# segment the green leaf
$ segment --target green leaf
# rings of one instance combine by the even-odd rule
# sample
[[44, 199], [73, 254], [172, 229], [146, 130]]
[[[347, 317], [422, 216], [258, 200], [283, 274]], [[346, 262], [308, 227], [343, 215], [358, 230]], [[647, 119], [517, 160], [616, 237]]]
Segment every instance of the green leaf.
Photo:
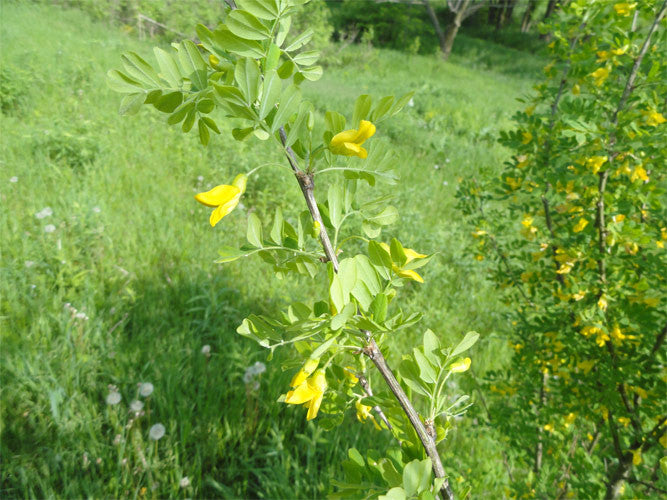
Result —
[[379, 213], [375, 215], [366, 218], [366, 220], [372, 223], [377, 225], [384, 226], [392, 224], [398, 220], [399, 216], [398, 210], [392, 206], [388, 206]]
[[300, 104], [298, 114], [287, 136], [285, 145], [290, 146], [306, 133], [307, 129], [307, 122], [309, 115], [312, 110], [312, 104], [306, 101], [302, 101]]
[[330, 299], [336, 313], [342, 311], [345, 306], [349, 301], [349, 293], [345, 294], [343, 290], [342, 283], [340, 279], [338, 274], [334, 274], [332, 278], [329, 290]]
[[403, 486], [407, 495], [412, 496], [430, 487], [432, 464], [430, 457], [421, 461], [417, 460], [413, 460], [405, 466], [403, 473]]
[[377, 498], [380, 500], [406, 500], [407, 497], [406, 492], [403, 488], [399, 487], [394, 487], [389, 490], [385, 495], [381, 495]]
[[293, 61], [297, 64], [303, 66], [310, 66], [316, 62], [320, 56], [320, 51], [316, 50], [310, 51], [305, 51], [298, 54], [293, 57]]
[[150, 88], [161, 88], [162, 85], [157, 74], [151, 65], [134, 52], [129, 52], [122, 55], [121, 60], [125, 69], [129, 76], [145, 84]]
[[277, 0], [237, 0], [237, 6], [241, 9], [249, 12], [260, 19], [271, 20], [278, 18], [280, 13], [277, 3]]
[[380, 99], [380, 100], [373, 110], [371, 114], [371, 121], [375, 123], [380, 122], [385, 115], [389, 112], [392, 106], [394, 100], [394, 96], [387, 96]]
[[315, 81], [319, 80], [322, 76], [323, 70], [321, 66], [314, 66], [310, 67], [300, 68], [299, 73], [302, 77], [310, 81]]
[[339, 228], [342, 218], [342, 208], [344, 195], [343, 188], [340, 183], [334, 183], [329, 186], [327, 200], [328, 198], [329, 218], [334, 228]]
[[239, 89], [245, 98], [245, 103], [249, 105], [253, 104], [257, 98], [259, 92], [260, 72], [257, 62], [253, 59], [247, 58], [242, 58], [237, 61], [234, 75]]
[[231, 12], [228, 16], [225, 21], [226, 26], [232, 33], [241, 38], [249, 40], [264, 40], [269, 38], [271, 34], [270, 29], [265, 25], [255, 16], [249, 12], [237, 9]]
[[234, 128], [232, 131], [232, 136], [238, 141], [242, 141], [248, 138], [254, 131], [254, 127], [248, 127], [246, 128]]
[[259, 248], [263, 247], [262, 239], [262, 229], [261, 222], [258, 216], [254, 213], [250, 213], [248, 217], [247, 235], [247, 239], [250, 244], [254, 246]]
[[172, 113], [182, 104], [183, 100], [183, 94], [177, 91], [175, 92], [171, 92], [163, 95], [154, 103], [154, 107], [160, 111], [166, 113]]
[[262, 120], [273, 110], [282, 90], [282, 83], [275, 70], [269, 70], [266, 74], [264, 80], [262, 94], [259, 107], [259, 118]]
[[203, 146], [207, 146], [210, 139], [210, 133], [206, 125], [202, 120], [198, 120], [198, 129], [199, 133], [200, 141]]
[[429, 393], [421, 381], [416, 363], [412, 360], [408, 359], [404, 359], [399, 366], [399, 371], [406, 385], [419, 394], [425, 397], [431, 397]]
[[437, 354], [440, 350], [440, 344], [438, 339], [436, 335], [428, 328], [424, 334], [423, 341], [423, 347], [425, 356], [429, 359], [434, 366], [441, 366], [440, 360]]
[[120, 93], [130, 93], [134, 94], [140, 92], [145, 93], [145, 89], [141, 84], [141, 83], [134, 79], [117, 70], [111, 70], [107, 72], [107, 82], [109, 87], [113, 90]]
[[280, 207], [276, 207], [276, 209], [273, 224], [270, 233], [271, 240], [278, 245], [282, 245], [283, 241], [282, 232], [283, 234], [283, 220], [284, 222], [282, 211]]
[[271, 132], [274, 133], [289, 119], [291, 115], [297, 112], [301, 99], [301, 94], [299, 89], [296, 85], [291, 85], [282, 92], [279, 106], [271, 126]]
[[119, 114], [124, 115], [131, 115], [136, 113], [144, 102], [146, 98], [146, 94], [143, 92], [141, 93], [130, 94], [123, 97], [119, 109]]
[[310, 356], [311, 359], [316, 359], [322, 356], [331, 346], [336, 340], [336, 336], [333, 336], [324, 342], [313, 351]]
[[207, 73], [207, 65], [195, 44], [189, 40], [184, 40], [181, 44], [178, 50], [179, 60], [188, 77], [191, 81], [196, 90], [202, 90], [206, 88], [208, 84]]
[[358, 126], [361, 120], [366, 119], [370, 110], [372, 101], [370, 95], [361, 95], [356, 99], [352, 122], [353, 126]]
[[207, 114], [211, 112], [215, 108], [215, 104], [213, 100], [208, 98], [207, 98], [200, 100], [197, 104], [197, 111], [201, 113]]
[[173, 125], [181, 122], [191, 110], [193, 110], [196, 104], [191, 100], [183, 103], [171, 114], [167, 120], [168, 125]]
[[356, 314], [356, 306], [353, 302], [348, 302], [344, 307], [342, 311], [338, 314], [332, 317], [330, 325], [332, 331], [334, 331], [344, 327], [347, 322]]
[[424, 355], [422, 351], [417, 348], [413, 348], [413, 354], [420, 371], [420, 378], [425, 382], [429, 384], [435, 384], [437, 379], [437, 375], [433, 366], [426, 356]]
[[160, 76], [171, 85], [172, 88], [180, 88], [182, 83], [182, 77], [175, 59], [172, 54], [158, 47], [154, 47], [154, 53], [160, 69]]
[[253, 40], [248, 40], [237, 36], [225, 27], [224, 27], [214, 32], [214, 41], [225, 50], [240, 56], [245, 57], [260, 58], [264, 56], [262, 45], [258, 42]]
[[283, 80], [289, 78], [292, 74], [295, 68], [294, 64], [291, 60], [287, 60], [280, 66], [277, 72], [278, 76]]
[[287, 52], [291, 52], [298, 49], [303, 46], [310, 42], [315, 32], [310, 28], [309, 28], [296, 37], [284, 50]]
[[220, 256], [215, 262], [218, 263], [228, 263], [236, 260], [242, 257], [248, 256], [259, 251], [258, 249], [255, 249], [248, 251], [241, 250], [233, 247], [228, 246], [224, 246], [218, 252]]
[[381, 287], [380, 279], [376, 270], [367, 256], [363, 255], [358, 255], [353, 258], [356, 268], [356, 276], [357, 280], [365, 284], [369, 292], [374, 296], [381, 292]]
[[406, 263], [407, 259], [402, 244], [395, 238], [393, 238], [390, 245], [391, 257], [393, 261], [400, 267], [401, 267]]
[[476, 332], [473, 331], [466, 333], [463, 339], [452, 351], [449, 355], [450, 359], [471, 348], [478, 340], [480, 335]]
[[291, 15], [286, 17], [282, 17], [279, 22], [278, 27], [277, 34], [276, 32], [275, 42], [278, 46], [282, 46], [289, 32], [291, 24]]
[[186, 133], [190, 131], [192, 128], [195, 122], [196, 116], [196, 112], [193, 105], [193, 108], [189, 110], [182, 125], [182, 131]]
[[200, 118], [201, 121], [204, 121], [207, 127], [212, 130], [217, 134], [220, 134], [220, 131], [216, 123], [210, 117], [202, 116]]
[[376, 295], [369, 309], [373, 316], [373, 319], [378, 322], [383, 322], [386, 318], [387, 311], [388, 305], [388, 301], [387, 296], [383, 293], [379, 293], [381, 294]]
[[273, 69], [277, 68], [280, 59], [281, 51], [279, 47], [275, 44], [271, 43], [268, 50], [265, 62], [265, 71], [273, 70]]
[[350, 448], [348, 451], [348, 456], [352, 462], [359, 466], [360, 467], [365, 468], [365, 462], [362, 455], [359, 452], [356, 448]]
[[214, 84], [215, 93], [222, 101], [226, 102], [230, 102], [239, 105], [246, 105], [245, 97], [238, 88], [230, 85], [224, 85]]
[[327, 111], [325, 115], [325, 126], [326, 130], [330, 132], [334, 135], [344, 130], [346, 122], [345, 117], [339, 113], [334, 111]]
[[412, 91], [404, 95], [396, 101], [389, 112], [389, 116], [393, 116], [400, 112], [409, 102], [412, 98], [416, 92]]
[[392, 263], [390, 255], [382, 248], [380, 244], [372, 240], [368, 244], [368, 249], [369, 259], [376, 269], [384, 279], [390, 279], [391, 275]]

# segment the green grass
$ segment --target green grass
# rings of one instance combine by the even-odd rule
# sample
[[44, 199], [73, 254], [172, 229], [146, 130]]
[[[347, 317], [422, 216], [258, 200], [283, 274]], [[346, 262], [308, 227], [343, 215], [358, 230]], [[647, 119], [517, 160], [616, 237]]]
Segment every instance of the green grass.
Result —
[[[105, 86], [105, 71], [118, 65], [121, 52], [131, 49], [151, 58], [151, 42], [142, 43], [73, 11], [2, 3], [0, 66], [3, 86], [0, 157], [0, 325], [2, 360], [0, 375], [1, 491], [5, 497], [92, 497], [141, 496], [317, 498], [328, 493], [330, 479], [341, 475], [339, 463], [350, 446], [384, 448], [390, 437], [376, 435], [348, 414], [344, 425], [325, 433], [313, 423], [306, 424], [302, 410], [274, 402], [287, 388], [291, 373], [281, 373], [280, 365], [291, 353], [279, 353], [267, 366], [258, 391], [247, 390], [242, 380], [246, 367], [266, 357], [266, 352], [234, 332], [246, 314], [276, 312], [289, 303], [323, 291], [321, 284], [298, 279], [277, 283], [261, 260], [251, 260], [220, 267], [213, 263], [219, 246], [241, 240], [249, 208], [267, 214], [279, 203], [287, 213], [303, 209], [296, 183], [277, 169], [267, 169], [250, 185], [241, 208], [213, 230], [208, 225], [208, 210], [194, 204], [192, 193], [231, 180], [235, 173], [278, 158], [276, 151], [257, 141], [235, 142], [227, 124], [206, 150], [195, 137], [166, 126], [159, 115], [144, 111], [130, 118], [117, 116], [118, 97]], [[443, 64], [437, 57], [419, 57], [361, 47], [329, 48], [325, 78], [305, 91], [319, 110], [337, 109], [350, 116], [355, 96], [366, 92], [376, 96], [417, 90], [413, 106], [378, 131], [398, 149], [402, 183], [379, 190], [395, 193], [402, 220], [384, 236], [397, 236], [409, 247], [440, 254], [424, 273], [426, 284], [405, 290], [407, 306], [425, 312], [425, 322], [394, 343], [393, 362], [400, 357], [400, 351], [429, 326], [447, 342], [474, 328], [484, 335], [473, 356], [479, 370], [498, 367], [504, 350], [502, 308], [471, 260], [469, 231], [454, 210], [454, 194], [458, 177], [492, 175], [508, 154], [494, 140], [519, 104], [514, 100], [529, 90], [540, 61], [519, 52], [504, 57], [502, 48], [477, 44]], [[474, 479], [473, 467], [488, 479], [499, 470], [488, 458], [499, 453], [483, 429], [468, 422], [442, 449], [453, 478]], [[144, 414], [127, 432], [129, 402], [137, 397], [137, 383], [149, 381], [156, 387]], [[149, 426], [162, 422], [167, 432], [156, 446], [147, 439]], [[123, 398], [116, 407], [105, 404], [109, 384], [116, 385]], [[479, 477], [476, 483], [497, 492], [500, 484]], [[53, 214], [40, 220], [35, 214], [49, 206]], [[192, 485], [180, 490], [179, 480], [187, 475]], [[210, 360], [200, 352], [205, 344], [212, 346]], [[89, 319], [75, 318], [67, 303]]]

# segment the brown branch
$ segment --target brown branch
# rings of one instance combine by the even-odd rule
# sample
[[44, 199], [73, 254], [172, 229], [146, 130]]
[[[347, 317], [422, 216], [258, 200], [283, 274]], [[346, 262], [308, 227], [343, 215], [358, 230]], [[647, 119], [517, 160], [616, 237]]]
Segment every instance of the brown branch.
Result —
[[[356, 375], [363, 390], [368, 397], [373, 396], [373, 393], [367, 378], [361, 373], [357, 373]], [[375, 405], [372, 409], [385, 424], [391, 432], [393, 428], [379, 405]]]
[[[400, 385], [373, 338], [367, 335], [367, 344], [363, 351], [373, 362], [380, 372], [394, 395], [397, 399], [417, 433], [427, 454], [431, 460], [435, 476], [439, 478], [445, 478], [441, 491], [445, 494], [447, 500], [453, 500], [454, 497], [434, 441], [428, 434], [415, 409]], [[332, 264], [335, 272], [338, 272], [338, 260], [321, 217], [313, 192], [314, 191], [313, 174], [301, 170], [298, 166], [298, 161], [293, 151], [286, 144], [286, 132], [281, 126], [279, 134], [287, 159], [291, 166], [305, 199], [312, 218], [320, 224], [320, 241], [328, 259]]]
[[[428, 433], [419, 415], [394, 375], [377, 345], [374, 339], [371, 339], [362, 352], [370, 359], [371, 359], [382, 375], [390, 389], [397, 399], [415, 430], [425, 450], [428, 457], [431, 458], [434, 472], [436, 477], [441, 478], [445, 478], [446, 474], [436, 447], [435, 441]], [[454, 498], [449, 482], [445, 479], [442, 490], [446, 498], [450, 500]]]

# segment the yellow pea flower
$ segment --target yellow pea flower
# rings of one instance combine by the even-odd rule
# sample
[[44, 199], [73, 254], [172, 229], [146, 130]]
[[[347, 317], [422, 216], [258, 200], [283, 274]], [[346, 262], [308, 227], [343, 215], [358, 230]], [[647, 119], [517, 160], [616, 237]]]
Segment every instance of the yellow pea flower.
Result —
[[350, 366], [346, 366], [348, 367], [343, 368], [344, 374], [347, 379], [349, 384], [353, 386], [357, 384], [359, 380], [357, 376], [356, 376], [354, 372], [354, 368]]
[[598, 68], [598, 69], [590, 74], [595, 80], [595, 85], [599, 87], [600, 86], [605, 82], [608, 77], [610, 72], [607, 68]]
[[304, 381], [293, 390], [288, 392], [285, 398], [285, 403], [290, 404], [304, 404], [308, 409], [307, 416], [307, 420], [311, 420], [316, 417], [322, 402], [324, 392], [326, 391], [327, 385], [325, 371], [321, 369], [316, 371], [311, 377]]
[[636, 2], [634, 3], [622, 2], [624, 3], [618, 3], [614, 5], [614, 9], [619, 16], [628, 17], [633, 9], [634, 10], [637, 4]]
[[238, 204], [241, 196], [245, 191], [247, 180], [246, 174], [238, 174], [231, 185], [220, 185], [215, 187], [209, 191], [195, 195], [195, 200], [206, 206], [215, 208], [210, 217], [210, 222], [211, 226], [215, 226], [220, 220], [231, 212]]
[[545, 431], [549, 432], [553, 432], [554, 430], [554, 426], [551, 424], [547, 424], [543, 427]]
[[642, 451], [641, 446], [635, 450], [631, 450], [633, 457], [632, 461], [634, 466], [640, 465], [642, 462]]
[[531, 142], [533, 138], [533, 135], [529, 132], [523, 132], [522, 135], [522, 144], [527, 144]]
[[605, 50], [603, 51], [597, 51], [596, 54], [598, 58], [597, 60], [598, 64], [599, 62], [603, 62], [609, 58], [609, 52]]
[[593, 174], [597, 174], [602, 166], [608, 159], [604, 156], [594, 156], [586, 159], [586, 165], [592, 170]]
[[625, 45], [622, 47], [620, 47], [616, 49], [612, 49], [611, 52], [615, 55], [619, 56], [625, 54], [627, 50], [629, 47], [629, 45]]
[[[397, 266], [396, 264], [392, 262], [392, 270], [400, 277], [410, 279], [420, 283], [424, 283], [423, 279], [416, 271], [403, 269]], [[419, 253], [409, 248], [403, 248], [406, 259], [406, 265], [413, 260], [427, 257], [427, 255]], [[390, 246], [381, 241], [380, 245], [387, 253], [391, 255]]]
[[608, 306], [608, 302], [605, 295], [601, 295], [597, 303], [598, 307], [603, 311], [607, 311], [606, 310]]
[[645, 113], [646, 117], [646, 121], [647, 125], [654, 127], [666, 122], [667, 120], [662, 114], [654, 110]]
[[630, 419], [626, 417], [618, 417], [617, 419], [619, 423], [626, 427], [630, 424]]
[[572, 93], [575, 95], [579, 95], [580, 93], [580, 86], [579, 84], [575, 84], [572, 89]]
[[587, 226], [589, 222], [585, 219], [584, 218], [580, 218], [580, 219], [577, 223], [573, 228], [573, 231], [576, 233], [580, 232]]
[[313, 372], [317, 367], [319, 363], [319, 358], [315, 359], [308, 359], [301, 369], [295, 375], [290, 383], [290, 387], [297, 387], [303, 383]]
[[376, 129], [375, 125], [370, 122], [362, 119], [358, 129], [353, 129], [344, 131], [337, 134], [330, 140], [329, 148], [333, 154], [348, 156], [357, 156], [365, 160], [368, 154], [367, 150], [361, 147], [365, 141], [375, 134]]
[[373, 415], [371, 413], [371, 407], [369, 406], [363, 405], [360, 401], [356, 401], [355, 405], [357, 418], [361, 422], [365, 422], [369, 417], [377, 430], [381, 430], [380, 426]]
[[468, 357], [457, 361], [450, 366], [450, 371], [453, 373], [460, 373], [464, 372], [468, 370], [471, 364], [471, 359]]

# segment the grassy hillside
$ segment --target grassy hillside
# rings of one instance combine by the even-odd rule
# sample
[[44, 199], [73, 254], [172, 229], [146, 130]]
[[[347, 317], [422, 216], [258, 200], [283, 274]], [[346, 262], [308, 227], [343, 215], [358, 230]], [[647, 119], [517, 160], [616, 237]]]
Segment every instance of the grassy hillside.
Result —
[[[387, 446], [390, 437], [375, 435], [350, 416], [343, 426], [327, 433], [306, 422], [298, 409], [275, 403], [291, 378], [273, 361], [259, 378], [259, 389], [243, 382], [245, 368], [266, 358], [266, 353], [234, 332], [245, 314], [279, 310], [291, 300], [308, 296], [315, 284], [297, 280], [276, 283], [258, 259], [221, 267], [213, 264], [218, 247], [241, 239], [248, 209], [271, 213], [279, 202], [286, 213], [301, 208], [296, 183], [277, 169], [267, 169], [250, 185], [241, 208], [213, 230], [208, 224], [208, 210], [196, 205], [192, 194], [231, 180], [233, 174], [276, 159], [276, 151], [257, 141], [235, 142], [227, 125], [206, 150], [195, 137], [168, 127], [157, 114], [145, 111], [125, 119], [117, 114], [119, 99], [105, 85], [105, 71], [118, 65], [121, 52], [131, 50], [152, 58], [152, 47], [75, 12], [3, 2], [1, 7], [0, 114], [0, 333], [2, 342], [0, 443], [2, 496], [11, 497], [156, 496], [322, 498], [348, 447]], [[470, 50], [446, 64], [434, 58], [412, 56], [364, 47], [330, 48], [323, 81], [304, 90], [320, 110], [326, 106], [351, 114], [354, 98], [363, 91], [376, 96], [418, 90], [412, 106], [377, 132], [392, 139], [400, 151], [402, 182], [393, 191], [404, 218], [388, 231], [413, 248], [440, 254], [425, 272], [426, 284], [411, 290], [411, 306], [424, 310], [425, 323], [407, 335], [417, 336], [428, 326], [448, 340], [474, 328], [484, 336], [473, 356], [480, 371], [498, 364], [504, 350], [502, 309], [484, 280], [475, 274], [468, 233], [453, 211], [453, 196], [458, 177], [493, 174], [507, 154], [494, 140], [519, 104], [515, 99], [529, 90], [534, 73], [515, 70], [540, 64], [530, 56], [497, 47], [469, 44]], [[469, 465], [496, 469], [483, 435], [471, 426], [443, 449], [449, 470], [458, 478]], [[142, 382], [152, 382], [154, 389], [137, 421], [128, 409]], [[148, 441], [149, 428], [158, 422], [165, 426], [165, 436], [157, 442]], [[116, 406], [105, 402], [113, 384], [123, 398]], [[453, 446], [466, 446], [468, 458], [462, 463]], [[209, 344], [210, 358], [201, 352]]]

